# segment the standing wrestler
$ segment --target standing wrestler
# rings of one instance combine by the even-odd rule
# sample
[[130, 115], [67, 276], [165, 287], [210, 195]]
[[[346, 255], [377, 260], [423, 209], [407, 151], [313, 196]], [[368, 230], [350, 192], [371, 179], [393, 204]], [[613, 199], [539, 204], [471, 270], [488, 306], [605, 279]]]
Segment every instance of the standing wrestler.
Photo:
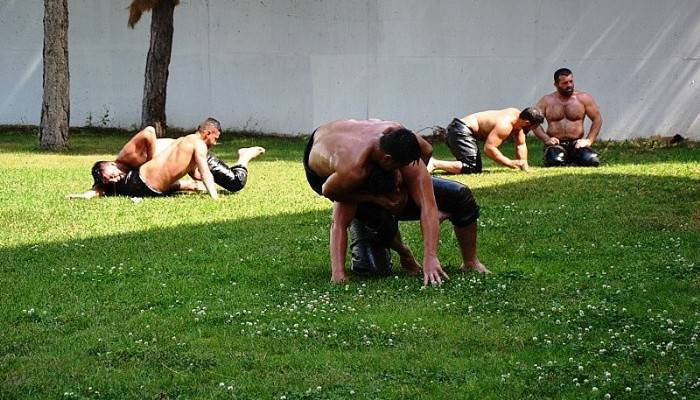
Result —
[[[358, 209], [358, 205], [367, 203], [395, 212], [405, 207], [408, 195], [420, 208], [419, 216], [424, 245], [423, 273], [425, 283], [440, 283], [448, 275], [443, 271], [437, 256], [437, 248], [439, 232], [439, 216], [431, 181], [425, 165], [425, 160], [429, 159], [432, 149], [426, 141], [396, 122], [372, 120], [341, 120], [322, 125], [311, 135], [304, 154], [304, 165], [307, 179], [313, 190], [333, 201], [333, 215], [330, 236], [330, 248], [332, 275], [331, 280], [337, 283], [346, 281], [345, 270], [345, 255], [347, 248], [347, 231]], [[405, 185], [407, 197], [398, 190], [399, 185]]]
[[[547, 128], [546, 133], [540, 126], [534, 130], [535, 135], [544, 142], [544, 165], [548, 167], [553, 166], [562, 166], [568, 164], [582, 166], [598, 166], [600, 163], [598, 155], [591, 147], [598, 135], [602, 126], [602, 118], [598, 106], [592, 96], [586, 92], [575, 91], [572, 71], [566, 68], [560, 68], [554, 74], [554, 84], [556, 91], [542, 97], [537, 104], [544, 114], [547, 121]], [[587, 116], [592, 121], [588, 135], [584, 139], [584, 121]]]
[[[526, 140], [526, 133], [543, 122], [544, 118], [540, 110], [529, 107], [521, 111], [516, 108], [510, 108], [499, 110], [490, 110], [471, 114], [461, 119], [454, 118], [443, 133], [448, 147], [458, 161], [451, 161], [432, 159], [428, 165], [428, 171], [441, 170], [451, 174], [463, 174], [480, 173], [482, 169], [482, 162], [477, 140], [484, 140], [484, 154], [499, 164], [512, 169], [519, 169], [525, 171], [529, 170]], [[498, 149], [507, 138], [512, 138], [515, 146], [516, 159], [511, 160]]]

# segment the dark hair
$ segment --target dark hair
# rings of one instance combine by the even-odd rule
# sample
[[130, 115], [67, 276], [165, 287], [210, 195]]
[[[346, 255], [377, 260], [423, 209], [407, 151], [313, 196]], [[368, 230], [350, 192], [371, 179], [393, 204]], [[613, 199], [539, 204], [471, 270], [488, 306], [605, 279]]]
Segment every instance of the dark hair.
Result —
[[108, 163], [110, 161], [98, 161], [92, 165], [91, 173], [93, 178], [93, 186], [100, 186], [104, 185], [103, 177], [102, 176], [102, 172], [104, 164]]
[[211, 117], [209, 117], [201, 123], [199, 125], [197, 129], [200, 132], [210, 127], [213, 127], [220, 131], [221, 131], [221, 126], [219, 121]]
[[558, 83], [559, 79], [559, 77], [563, 76], [567, 76], [572, 75], [572, 71], [570, 69], [566, 68], [561, 68], [557, 70], [556, 70], [554, 74], [554, 82], [557, 83]]
[[519, 115], [520, 119], [529, 121], [533, 125], [537, 125], [541, 124], [544, 120], [544, 116], [542, 112], [538, 108], [532, 107], [528, 107], [523, 109]]
[[367, 178], [367, 188], [370, 193], [377, 194], [386, 194], [395, 192], [397, 189], [395, 177], [396, 177], [396, 171], [388, 171], [378, 167], [374, 167]]
[[407, 165], [419, 159], [421, 155], [421, 149], [415, 134], [411, 131], [405, 128], [401, 128], [383, 135], [380, 139], [380, 146], [381, 150], [388, 154], [397, 162], [402, 165]]

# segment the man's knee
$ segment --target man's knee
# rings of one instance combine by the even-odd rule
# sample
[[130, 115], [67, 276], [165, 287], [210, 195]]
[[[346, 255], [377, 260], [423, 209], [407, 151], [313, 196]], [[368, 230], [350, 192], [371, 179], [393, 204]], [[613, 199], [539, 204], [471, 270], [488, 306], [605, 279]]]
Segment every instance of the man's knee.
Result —
[[562, 166], [566, 164], [566, 152], [564, 148], [560, 146], [549, 146], [545, 148], [544, 155], [544, 167], [551, 167]]
[[575, 154], [574, 161], [577, 165], [584, 166], [596, 167], [600, 165], [599, 154], [589, 147], [583, 147], [575, 150]]
[[231, 168], [211, 153], [209, 153], [207, 157], [207, 162], [213, 177], [216, 184], [231, 192], [235, 192], [241, 190], [245, 185], [247, 181], [247, 168], [237, 165]]
[[467, 174], [482, 173], [482, 161], [480, 155], [472, 157], [467, 157], [461, 160], [462, 165], [461, 174]]
[[369, 276], [386, 276], [391, 274], [392, 269], [390, 252], [387, 246], [377, 237], [377, 233], [368, 228], [366, 225], [357, 219], [353, 219], [350, 228], [350, 235], [351, 241], [350, 245], [352, 257], [351, 262], [351, 270], [358, 275]]
[[475, 222], [479, 217], [480, 209], [472, 192], [467, 186], [455, 181], [438, 178], [433, 178], [432, 182], [433, 184], [437, 205], [439, 210], [447, 215], [454, 226], [466, 226]]

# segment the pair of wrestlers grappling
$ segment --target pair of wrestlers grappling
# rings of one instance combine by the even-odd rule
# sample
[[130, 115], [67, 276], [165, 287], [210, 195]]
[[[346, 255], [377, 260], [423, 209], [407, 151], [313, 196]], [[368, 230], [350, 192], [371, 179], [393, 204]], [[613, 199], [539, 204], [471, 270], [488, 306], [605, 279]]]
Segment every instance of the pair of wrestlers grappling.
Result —
[[[220, 125], [217, 120], [210, 118], [200, 124], [196, 132], [178, 139], [157, 139], [153, 127], [147, 127], [133, 136], [122, 149], [114, 161], [98, 161], [92, 166], [93, 187], [85, 193], [68, 195], [67, 198], [90, 198], [102, 196], [121, 195], [137, 198], [167, 195], [179, 191], [208, 191], [212, 198], [218, 198], [216, 184], [232, 192], [240, 191], [246, 184], [248, 175], [247, 167], [248, 162], [265, 151], [262, 147], [243, 148], [238, 150], [238, 160], [232, 168], [207, 150], [217, 143], [220, 133]], [[186, 174], [190, 175], [194, 180], [179, 180]]]
[[[402, 199], [386, 207], [384, 202], [360, 201], [352, 212], [350, 228], [352, 239], [352, 271], [365, 275], [388, 275], [391, 271], [389, 247], [400, 253], [402, 266], [412, 272], [419, 273], [420, 269], [409, 249], [401, 241], [398, 226], [398, 220], [421, 220], [421, 225], [436, 227], [439, 215], [449, 218], [454, 226], [466, 268], [489, 272], [476, 258], [476, 224], [479, 214], [479, 208], [469, 188], [457, 182], [429, 176], [426, 166], [432, 152], [431, 146], [423, 139], [396, 123], [376, 120], [364, 121], [349, 120], [326, 124], [312, 134], [304, 155], [304, 165], [307, 178], [314, 191], [335, 201], [337, 197], [324, 192], [324, 185], [331, 175], [314, 169], [309, 162], [316, 136], [322, 136], [326, 143], [315, 147], [331, 146], [332, 150], [345, 149], [362, 155], [357, 159], [340, 160], [342, 167], [355, 171], [362, 185], [340, 183], [363, 198], [386, 199], [398, 196]], [[247, 163], [265, 150], [259, 147], [240, 149], [238, 162], [231, 168], [206, 150], [215, 145], [220, 133], [219, 122], [213, 119], [206, 119], [195, 133], [179, 139], [156, 139], [154, 130], [147, 128], [140, 132], [126, 144], [115, 161], [95, 163], [92, 172], [95, 183], [91, 190], [81, 195], [68, 195], [72, 198], [87, 198], [109, 195], [124, 195], [133, 197], [158, 196], [181, 190], [201, 190], [200, 179], [213, 198], [217, 198], [214, 182], [232, 192], [243, 188], [247, 180]], [[425, 283], [439, 283], [448, 276], [442, 270], [436, 255], [437, 233], [423, 231], [426, 253], [432, 254], [433, 260], [424, 260], [424, 265], [432, 265], [430, 277], [424, 268]], [[338, 272], [337, 252], [333, 256], [333, 281], [344, 281], [344, 247], [341, 266]], [[195, 179], [194, 184], [178, 180], [188, 172]], [[331, 233], [331, 253], [338, 248]], [[338, 225], [336, 209], [334, 210], [334, 225]]]

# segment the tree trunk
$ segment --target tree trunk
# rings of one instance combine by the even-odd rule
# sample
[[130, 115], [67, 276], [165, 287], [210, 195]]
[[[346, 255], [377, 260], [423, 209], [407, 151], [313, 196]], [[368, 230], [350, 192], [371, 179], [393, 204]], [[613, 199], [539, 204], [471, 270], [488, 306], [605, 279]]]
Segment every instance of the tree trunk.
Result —
[[152, 11], [151, 22], [150, 45], [146, 63], [144, 91], [142, 110], [142, 127], [149, 125], [154, 126], [159, 137], [165, 133], [166, 125], [166, 94], [173, 35], [173, 17], [175, 4], [174, 0], [161, 0]]
[[44, 0], [45, 11], [44, 16], [43, 76], [43, 96], [40, 127], [39, 132], [39, 144], [41, 148], [58, 150], [66, 147], [68, 139], [70, 108], [69, 84], [70, 80], [69, 69], [68, 34], [69, 21], [68, 14], [68, 0]]

